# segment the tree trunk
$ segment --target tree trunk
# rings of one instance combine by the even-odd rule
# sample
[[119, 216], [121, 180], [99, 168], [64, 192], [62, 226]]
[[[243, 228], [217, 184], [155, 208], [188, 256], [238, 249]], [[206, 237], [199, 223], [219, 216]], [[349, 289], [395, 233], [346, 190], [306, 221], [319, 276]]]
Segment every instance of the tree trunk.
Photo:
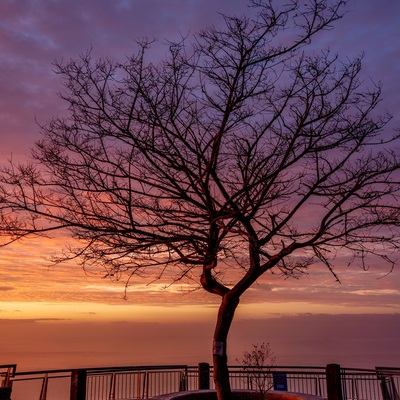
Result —
[[227, 339], [232, 320], [236, 309], [239, 303], [239, 297], [230, 291], [223, 296], [218, 315], [214, 336], [213, 351], [214, 379], [215, 387], [217, 392], [218, 400], [230, 400], [231, 396], [231, 392], [227, 360]]

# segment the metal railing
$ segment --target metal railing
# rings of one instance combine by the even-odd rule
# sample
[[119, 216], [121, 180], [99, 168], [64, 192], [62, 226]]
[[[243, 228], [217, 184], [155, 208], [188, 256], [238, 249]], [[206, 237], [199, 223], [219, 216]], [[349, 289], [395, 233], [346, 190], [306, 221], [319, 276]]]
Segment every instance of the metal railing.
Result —
[[16, 364], [9, 364], [7, 365], [0, 365], [0, 400], [6, 399], [10, 398], [11, 394], [12, 387], [11, 386], [11, 380], [12, 378], [15, 374], [16, 368]]
[[71, 381], [71, 370], [46, 370], [44, 371], [15, 372], [15, 376], [11, 379], [12, 387], [12, 400], [49, 400], [53, 399], [58, 400], [69, 400]]
[[[400, 369], [394, 368], [358, 369], [344, 368], [340, 368], [341, 394], [343, 400], [400, 400]], [[328, 396], [326, 368], [317, 367], [303, 367], [265, 367], [266, 372], [261, 372], [262, 368], [257, 368], [259, 374], [263, 375], [263, 379], [267, 378], [272, 384], [274, 381], [274, 376], [283, 375], [285, 379], [285, 391], [314, 395], [327, 398]], [[254, 376], [255, 372], [241, 369], [241, 367], [230, 367], [230, 375], [231, 387], [234, 389], [258, 389], [254, 383]], [[253, 378], [249, 380], [249, 374]]]
[[[73, 384], [78, 376], [80, 381], [79, 385], [84, 385], [80, 389], [85, 400], [138, 400], [147, 399], [158, 395], [175, 392], [197, 390], [201, 379], [198, 366], [174, 365], [172, 366], [135, 366], [98, 368], [74, 370], [57, 370], [22, 372], [16, 372], [15, 367], [11, 370], [5, 369], [0, 366], [0, 376], [4, 382], [8, 370], [9, 381], [12, 385], [12, 400], [70, 400]], [[268, 379], [271, 384], [275, 382], [276, 377], [284, 380], [284, 390], [291, 392], [304, 393], [328, 398], [327, 385], [327, 369], [320, 367], [265, 367], [265, 370], [253, 370], [236, 366], [230, 366], [230, 380], [232, 389], [256, 389], [255, 382], [258, 373], [262, 379]], [[398, 394], [400, 390], [400, 369], [390, 368], [378, 368], [374, 370], [365, 370], [345, 368], [340, 368], [340, 385], [343, 400], [400, 400]], [[206, 370], [210, 389], [214, 388], [212, 378], [212, 366]]]
[[303, 367], [282, 366], [278, 367], [267, 367], [263, 368], [257, 367], [256, 371], [248, 368], [238, 367], [230, 367], [230, 381], [232, 389], [246, 389], [257, 390], [257, 382], [261, 379], [266, 379], [270, 387], [274, 386], [275, 377], [279, 376], [285, 380], [285, 390], [291, 392], [302, 393], [326, 397], [326, 373], [325, 368], [319, 367]]
[[161, 366], [139, 367], [130, 367], [98, 369], [87, 370], [86, 389], [86, 400], [114, 400], [137, 399], [146, 399], [163, 394], [182, 391], [188, 389], [186, 384], [188, 373], [188, 367], [184, 365], [176, 366]]
[[378, 378], [380, 381], [384, 400], [400, 400], [400, 395], [399, 397], [400, 389], [400, 368], [393, 368], [377, 367], [376, 369]]
[[188, 389], [186, 384], [188, 373], [186, 364], [177, 366], [138, 366], [95, 368], [75, 370], [55, 370], [16, 372], [12, 380], [12, 400], [70, 400], [71, 384], [77, 371], [84, 372], [85, 382], [85, 400], [106, 400], [147, 399], [162, 394], [181, 391]]
[[10, 383], [11, 378], [14, 377], [16, 370], [17, 365], [15, 364], [6, 364], [4, 365], [0, 365], [0, 387], [8, 387]]
[[367, 400], [372, 399], [381, 400], [385, 400], [382, 393], [380, 381], [375, 370], [359, 370], [347, 368], [341, 369], [343, 400], [349, 400], [353, 399], [360, 400]]

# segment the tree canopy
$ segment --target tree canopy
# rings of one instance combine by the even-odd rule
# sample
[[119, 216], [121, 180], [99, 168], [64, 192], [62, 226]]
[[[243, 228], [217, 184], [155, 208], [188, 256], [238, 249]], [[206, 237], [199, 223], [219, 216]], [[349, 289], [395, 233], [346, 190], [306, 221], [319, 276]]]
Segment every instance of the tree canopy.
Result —
[[[270, 1], [252, 0], [249, 16], [224, 16], [225, 28], [208, 27], [193, 38], [167, 44], [165, 58], [156, 64], [146, 58], [152, 42], [145, 40], [138, 43], [138, 51], [122, 62], [106, 59], [92, 59], [90, 51], [73, 60], [55, 62], [56, 70], [64, 79], [64, 89], [59, 95], [70, 106], [66, 115], [56, 117], [41, 126], [41, 138], [32, 151], [32, 161], [21, 164], [11, 162], [1, 167], [0, 206], [1, 233], [5, 244], [29, 236], [51, 235], [56, 230], [67, 230], [78, 245], [59, 254], [58, 262], [72, 257], [87, 265], [103, 265], [113, 275], [161, 277], [167, 274], [170, 280], [196, 279], [206, 291], [220, 296], [222, 300], [214, 340], [215, 371], [220, 377], [225, 374], [227, 333], [240, 297], [264, 272], [276, 270], [289, 275], [304, 271], [313, 263], [322, 262], [335, 276], [334, 261], [337, 254], [345, 252], [350, 258], [365, 263], [369, 257], [379, 257], [393, 267], [399, 250], [399, 134], [383, 131], [391, 117], [375, 112], [382, 96], [379, 84], [368, 87], [359, 79], [362, 57], [344, 61], [327, 49], [317, 50], [309, 46], [313, 37], [343, 16], [344, 1], [311, 0], [306, 3], [293, 1], [275, 7]], [[216, 383], [222, 399], [229, 392], [229, 383]]]

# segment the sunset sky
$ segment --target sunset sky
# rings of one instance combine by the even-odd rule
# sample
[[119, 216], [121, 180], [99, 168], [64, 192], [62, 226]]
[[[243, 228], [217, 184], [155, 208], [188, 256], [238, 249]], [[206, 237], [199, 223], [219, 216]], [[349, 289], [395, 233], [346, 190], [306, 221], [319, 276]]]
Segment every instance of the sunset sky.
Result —
[[[185, 363], [209, 360], [212, 331], [219, 300], [201, 291], [180, 285], [164, 288], [164, 284], [137, 280], [129, 288], [124, 301], [124, 283], [101, 278], [101, 271], [86, 274], [74, 263], [51, 267], [45, 258], [60, 249], [69, 238], [59, 237], [54, 239], [30, 240], [0, 249], [0, 363], [17, 362], [24, 368], [58, 368], [97, 364]], [[61, 79], [53, 73], [52, 61], [73, 58], [92, 47], [94, 56], [121, 59], [135, 51], [135, 40], [144, 36], [155, 37], [161, 42], [192, 34], [210, 24], [221, 24], [220, 13], [246, 13], [246, 1], [239, 0], [1, 0], [0, 5], [0, 163], [9, 159], [22, 160], [29, 157], [29, 149], [39, 137], [36, 122], [46, 122], [54, 115], [63, 113], [66, 107], [56, 95], [61, 89]], [[233, 360], [253, 342], [270, 341], [281, 364], [352, 362], [345, 357], [357, 346], [358, 357], [353, 363], [364, 366], [385, 362], [400, 365], [400, 321], [400, 267], [389, 274], [388, 267], [372, 262], [369, 271], [338, 261], [336, 271], [342, 281], [339, 285], [330, 273], [319, 266], [312, 267], [309, 274], [298, 280], [286, 280], [277, 276], [265, 275], [243, 298], [232, 333]], [[363, 78], [383, 82], [383, 108], [395, 116], [388, 129], [400, 126], [399, 96], [400, 92], [400, 2], [396, 0], [353, 0], [348, 2], [348, 14], [331, 30], [320, 34], [315, 46], [328, 47], [342, 57], [356, 57], [364, 51]], [[162, 50], [152, 56], [162, 58]]]

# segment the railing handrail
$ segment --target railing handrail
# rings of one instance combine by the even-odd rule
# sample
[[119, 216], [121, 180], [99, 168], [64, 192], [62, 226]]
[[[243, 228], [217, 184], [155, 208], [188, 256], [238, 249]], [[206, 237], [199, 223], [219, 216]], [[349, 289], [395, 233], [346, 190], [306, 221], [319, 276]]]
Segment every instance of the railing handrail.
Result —
[[[198, 365], [189, 365], [185, 364], [169, 365], [165, 364], [161, 365], [150, 365], [128, 366], [95, 367], [83, 367], [63, 369], [50, 369], [38, 370], [16, 371], [17, 364], [11, 364], [7, 365], [0, 365], [0, 368], [5, 367], [12, 367], [14, 376], [23, 375], [57, 374], [60, 373], [69, 373], [74, 370], [85, 370], [89, 373], [104, 372], [130, 371], [139, 370], [160, 370], [183, 369], [197, 369]], [[315, 372], [324, 372], [326, 367], [310, 366], [282, 366], [270, 365], [272, 366], [254, 367], [258, 369], [270, 369], [276, 371], [281, 370], [299, 372], [306, 370], [315, 370]], [[390, 373], [400, 374], [400, 368], [392, 367], [377, 367], [374, 369], [356, 368], [342, 367], [342, 371], [350, 372], [383, 373], [387, 372]], [[252, 366], [231, 365], [227, 367], [231, 370], [243, 370], [243, 368], [251, 368]], [[212, 370], [212, 365], [210, 367]]]
[[376, 367], [375, 370], [379, 376], [380, 375], [400, 376], [400, 368], [392, 367]]
[[4, 365], [0, 365], [0, 369], [5, 369], [13, 371], [11, 372], [11, 376], [14, 376], [16, 372], [17, 366], [17, 364], [2, 364]]
[[189, 367], [186, 365], [166, 365], [148, 366], [145, 365], [141, 366], [127, 366], [105, 367], [84, 367], [65, 369], [51, 369], [27, 371], [21, 371], [15, 372], [14, 376], [27, 375], [32, 375], [55, 374], [65, 374], [70, 373], [75, 370], [84, 370], [88, 373], [107, 372], [127, 371], [152, 370], [160, 370], [181, 369], [185, 369]]

